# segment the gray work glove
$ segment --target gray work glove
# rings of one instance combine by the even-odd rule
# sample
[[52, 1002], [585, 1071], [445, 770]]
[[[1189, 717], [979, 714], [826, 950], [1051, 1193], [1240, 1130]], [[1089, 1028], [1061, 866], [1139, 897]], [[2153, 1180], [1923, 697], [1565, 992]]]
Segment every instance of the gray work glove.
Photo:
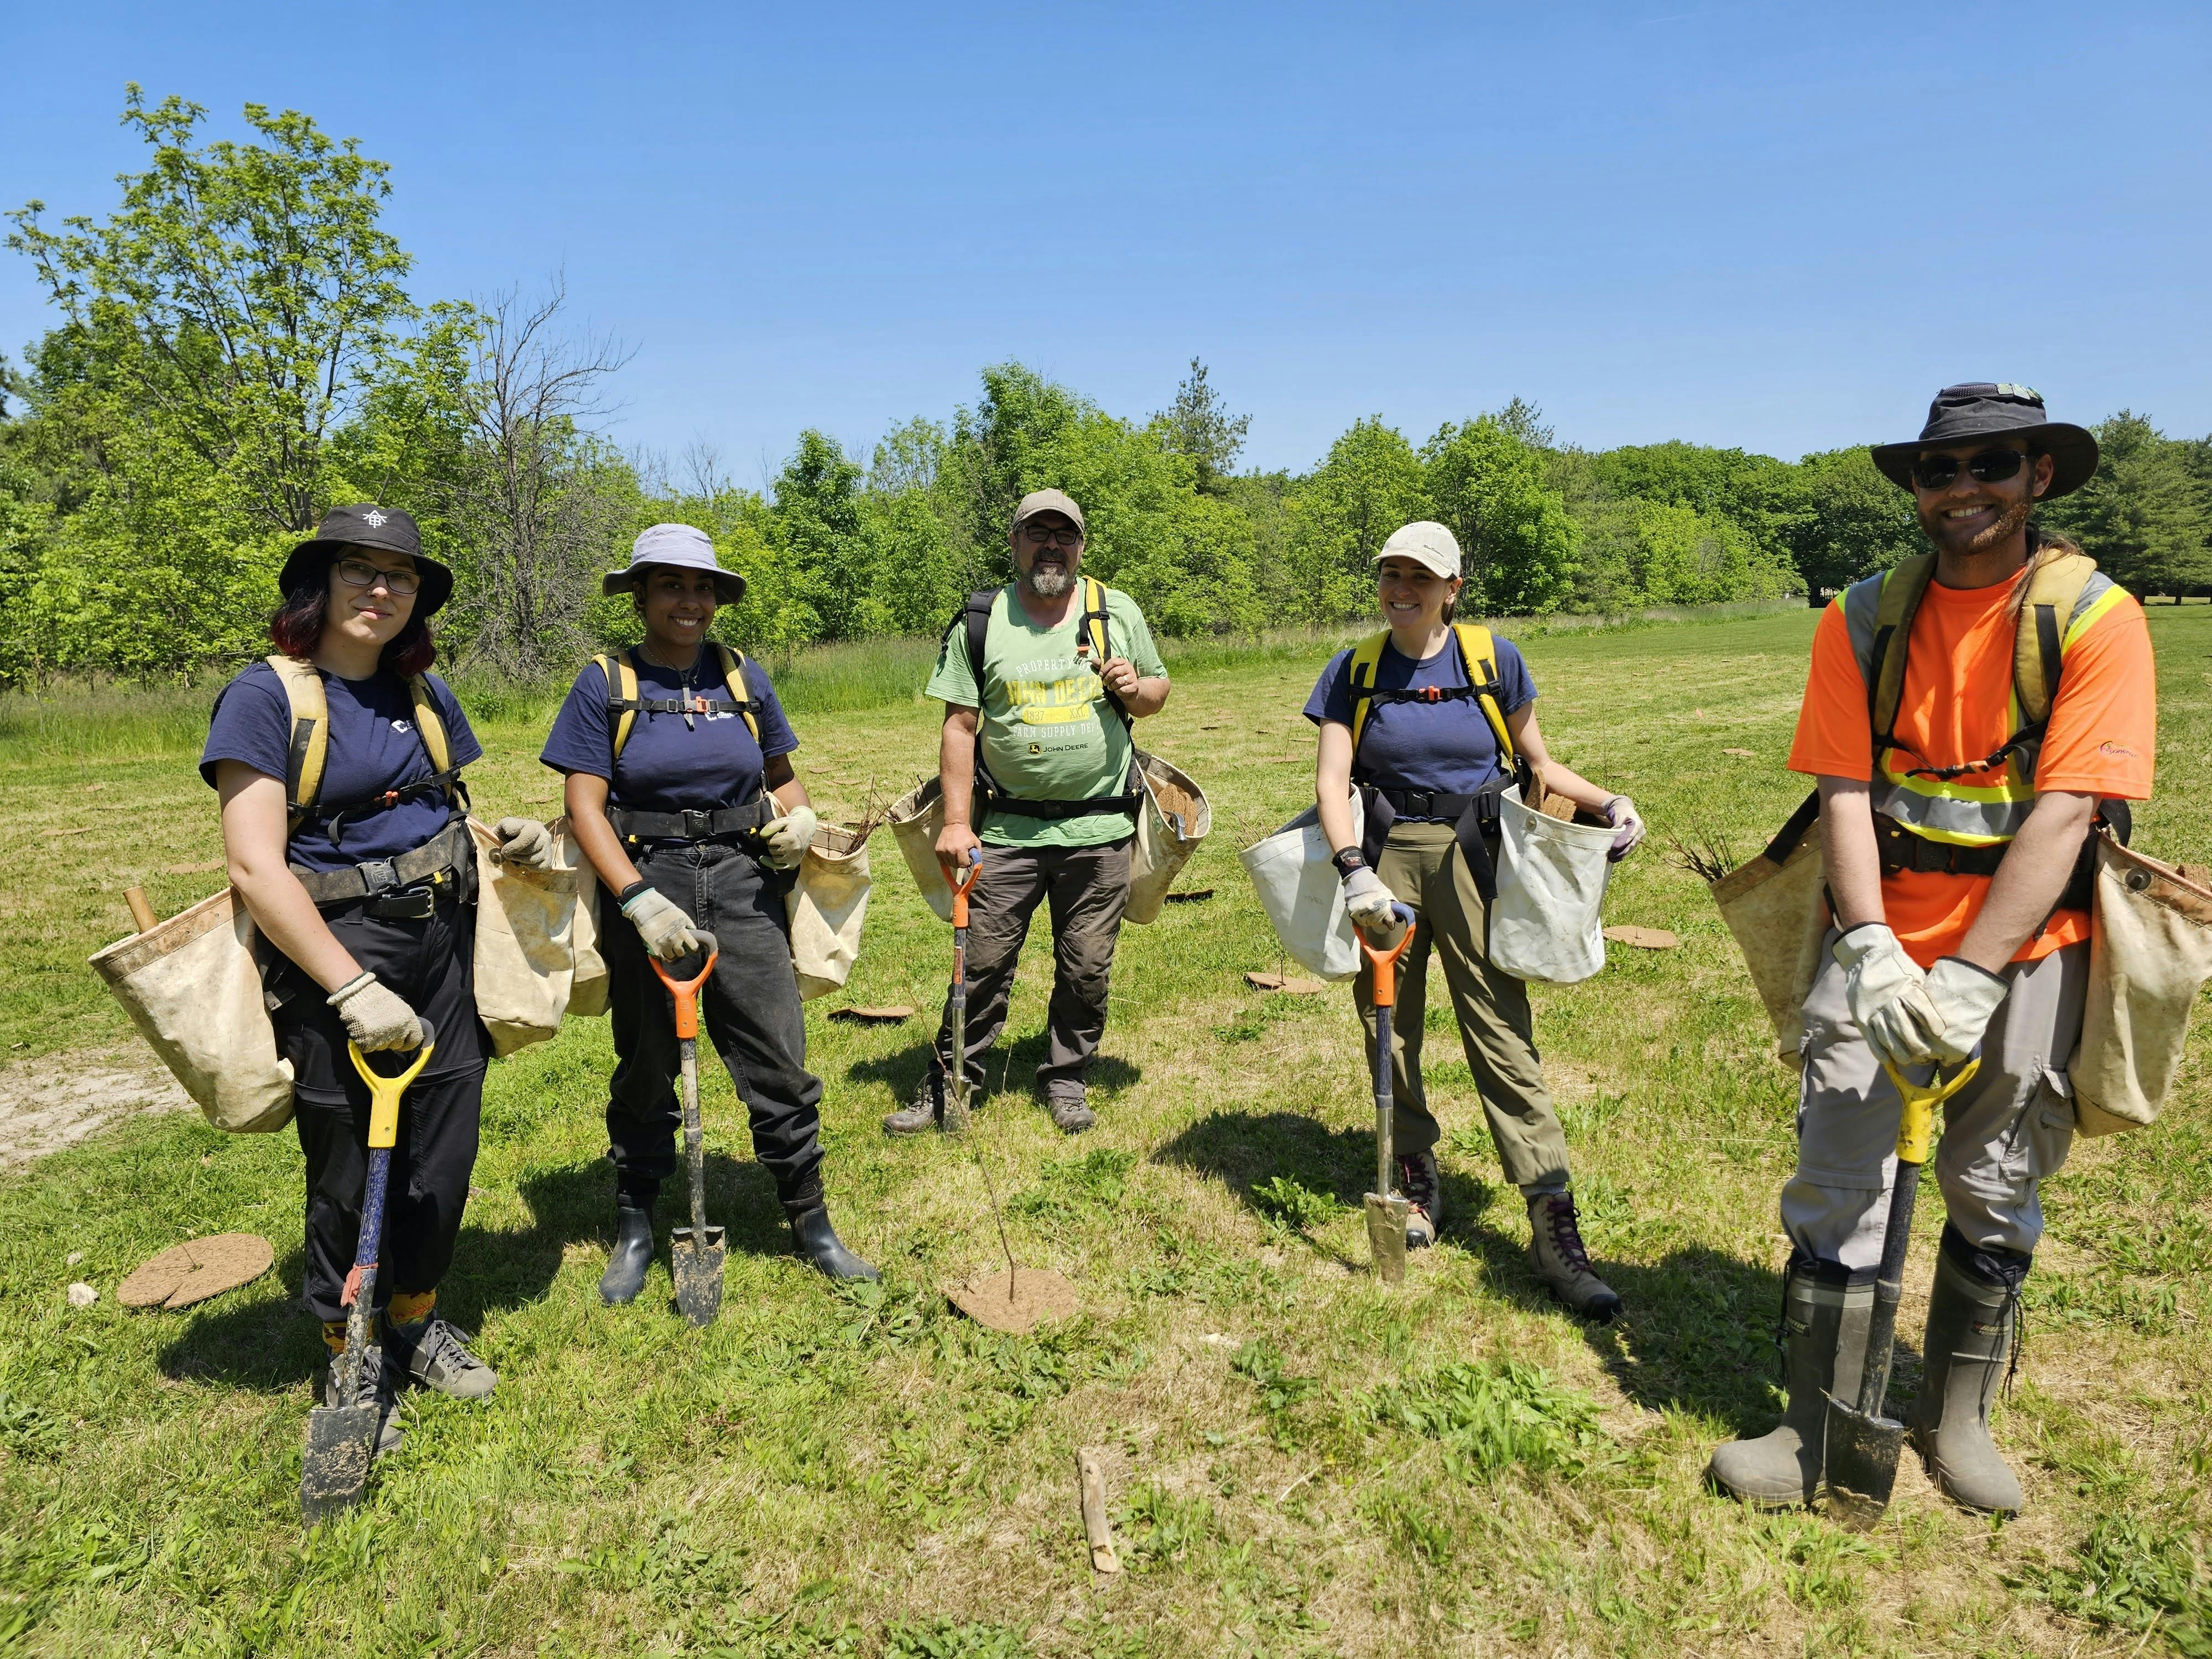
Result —
[[1347, 911], [1353, 923], [1381, 949], [1394, 945], [1406, 927], [1393, 908], [1400, 901], [1372, 869], [1363, 866], [1352, 869], [1344, 878], [1343, 886]]
[[690, 918], [678, 905], [649, 885], [621, 906], [622, 913], [634, 924], [647, 952], [665, 962], [673, 962], [702, 947]]
[[501, 819], [493, 829], [501, 843], [496, 854], [501, 862], [519, 868], [538, 870], [547, 868], [552, 855], [552, 836], [548, 825], [539, 821], [512, 817]]
[[1936, 1059], [1946, 1064], [1963, 1063], [1980, 1044], [1995, 1012], [2008, 994], [2008, 981], [1963, 958], [1953, 956], [1941, 958], [1926, 975], [1926, 993], [1942, 1025], [1932, 1043]]
[[1929, 996], [1926, 978], [1885, 923], [1862, 923], [1843, 933], [1831, 949], [1846, 973], [1845, 994], [1850, 1013], [1880, 1059], [1899, 1069], [1935, 1060], [1946, 1020]]
[[818, 816], [810, 805], [800, 805], [765, 824], [760, 833], [766, 849], [763, 859], [771, 868], [787, 872], [797, 868], [815, 836], [818, 824]]
[[1645, 826], [1632, 799], [1625, 795], [1615, 795], [1605, 803], [1604, 811], [1607, 819], [1618, 831], [1607, 851], [1608, 861], [1619, 861], [1633, 851], [1645, 836]]
[[381, 983], [373, 974], [365, 972], [330, 994], [325, 1002], [337, 1012], [350, 1039], [364, 1054], [381, 1050], [410, 1051], [420, 1048], [424, 1038], [419, 1017], [406, 1001]]

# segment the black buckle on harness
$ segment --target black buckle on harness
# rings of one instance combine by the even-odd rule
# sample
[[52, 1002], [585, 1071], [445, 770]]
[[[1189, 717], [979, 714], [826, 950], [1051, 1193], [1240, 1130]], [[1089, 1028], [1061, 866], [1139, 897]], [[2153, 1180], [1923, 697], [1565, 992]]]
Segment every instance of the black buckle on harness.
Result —
[[363, 880], [366, 896], [376, 898], [395, 890], [399, 884], [393, 861], [389, 860], [368, 860], [357, 866]]
[[371, 899], [365, 907], [366, 913], [375, 919], [422, 921], [429, 919], [434, 914], [436, 894], [431, 887], [422, 886], [403, 892]]
[[690, 840], [702, 840], [709, 838], [714, 833], [712, 811], [684, 808], [678, 814], [684, 824], [684, 837]]
[[1428, 817], [1435, 816], [1437, 791], [1426, 789], [1407, 789], [1394, 792], [1402, 803], [1397, 809], [1400, 815], [1419, 817]]

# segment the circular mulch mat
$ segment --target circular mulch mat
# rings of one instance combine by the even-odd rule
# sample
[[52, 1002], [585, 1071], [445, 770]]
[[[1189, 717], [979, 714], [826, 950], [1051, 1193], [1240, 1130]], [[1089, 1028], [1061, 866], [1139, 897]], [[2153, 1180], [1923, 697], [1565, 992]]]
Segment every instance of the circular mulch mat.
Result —
[[1055, 1270], [1021, 1267], [1012, 1273], [994, 1269], [946, 1288], [946, 1295], [956, 1308], [989, 1329], [1011, 1334], [1025, 1334], [1039, 1324], [1069, 1317], [1078, 1311], [1077, 1294], [1072, 1284]]
[[191, 1305], [256, 1279], [273, 1265], [273, 1249], [265, 1239], [252, 1234], [228, 1233], [183, 1243], [161, 1253], [124, 1279], [116, 1291], [117, 1300], [126, 1307], [175, 1310]]

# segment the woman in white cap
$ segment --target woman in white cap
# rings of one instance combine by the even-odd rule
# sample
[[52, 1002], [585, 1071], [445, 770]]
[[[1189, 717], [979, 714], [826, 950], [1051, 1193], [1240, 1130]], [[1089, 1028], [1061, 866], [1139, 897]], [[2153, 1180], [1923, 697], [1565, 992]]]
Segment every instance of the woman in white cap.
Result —
[[[473, 1004], [474, 865], [459, 772], [482, 752], [450, 689], [429, 670], [435, 651], [427, 623], [453, 586], [449, 568], [422, 553], [415, 520], [399, 510], [365, 505], [333, 508], [285, 562], [270, 634], [277, 653], [242, 671], [217, 697], [200, 768], [219, 794], [228, 872], [252, 918], [279, 1050], [293, 1066], [295, 1125], [307, 1166], [303, 1298], [334, 1354], [344, 1347], [346, 1286], [362, 1224], [370, 1097], [346, 1049], [415, 1051], [434, 1030], [433, 1055], [407, 1095], [388, 1188], [380, 1275], [383, 1342], [369, 1350], [355, 1402], [379, 1407], [379, 1455], [398, 1444], [394, 1391], [404, 1380], [461, 1398], [490, 1395], [497, 1378], [436, 1310], [438, 1287], [453, 1259], [477, 1155], [483, 1075], [492, 1050]], [[505, 859], [530, 866], [544, 863], [550, 842], [544, 823], [511, 817], [498, 823]]]
[[671, 1001], [647, 957], [672, 963], [714, 941], [720, 953], [700, 1000], [703, 1024], [748, 1109], [756, 1155], [775, 1181], [799, 1255], [833, 1279], [875, 1279], [875, 1270], [839, 1241], [827, 1213], [819, 1170], [819, 1080], [805, 1068], [805, 1025], [791, 958], [784, 895], [817, 825], [790, 757], [799, 744], [763, 671], [709, 638], [717, 607], [742, 599], [744, 579], [720, 568], [708, 537], [689, 525], [662, 524], [637, 537], [630, 565], [604, 578], [605, 594], [630, 593], [646, 632], [636, 648], [598, 658], [580, 673], [555, 721], [540, 759], [564, 775], [568, 825], [603, 886], [599, 915], [617, 1057], [605, 1117], [617, 1179], [617, 1239], [599, 1291], [608, 1304], [627, 1304], [640, 1293], [654, 1249], [652, 1213], [661, 1184], [676, 1172], [678, 1047]]
[[[1583, 779], [1548, 756], [1534, 714], [1535, 689], [1518, 650], [1483, 628], [1452, 620], [1462, 587], [1460, 547], [1444, 525], [1420, 520], [1394, 532], [1377, 556], [1377, 602], [1388, 629], [1331, 659], [1303, 711], [1319, 728], [1316, 799], [1356, 926], [1394, 944], [1404, 926], [1392, 907], [1403, 903], [1414, 915], [1413, 937], [1400, 965], [1393, 1034], [1394, 1139], [1402, 1191], [1411, 1204], [1408, 1244], [1430, 1245], [1443, 1216], [1435, 1149], [1440, 1130], [1427, 1105], [1419, 1071], [1429, 955], [1440, 954], [1467, 1055], [1506, 1176], [1525, 1195], [1533, 1234], [1528, 1259], [1541, 1282], [1577, 1314], [1609, 1320], [1620, 1299], [1593, 1271], [1579, 1235], [1563, 1133], [1543, 1080], [1525, 985], [1487, 960], [1486, 903], [1494, 896], [1498, 794], [1517, 786], [1534, 801], [1535, 782], [1619, 829], [1611, 855], [1626, 857], [1644, 833], [1632, 803]], [[1371, 972], [1364, 966], [1355, 988], [1371, 1066], [1376, 1036]], [[1354, 839], [1349, 798], [1358, 787], [1364, 811], [1364, 842]]]

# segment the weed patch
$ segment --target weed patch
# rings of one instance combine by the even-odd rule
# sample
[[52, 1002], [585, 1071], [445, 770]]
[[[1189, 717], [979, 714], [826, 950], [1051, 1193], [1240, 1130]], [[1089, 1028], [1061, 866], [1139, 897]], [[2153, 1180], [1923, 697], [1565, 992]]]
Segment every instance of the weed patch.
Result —
[[1451, 1364], [1373, 1391], [1366, 1402], [1373, 1423], [1379, 1428], [1408, 1433], [1440, 1443], [1452, 1473], [1462, 1479], [1491, 1480], [1516, 1467], [1533, 1474], [1580, 1474], [1607, 1453], [1595, 1401], [1581, 1390], [1562, 1384], [1543, 1368], [1516, 1359]]

